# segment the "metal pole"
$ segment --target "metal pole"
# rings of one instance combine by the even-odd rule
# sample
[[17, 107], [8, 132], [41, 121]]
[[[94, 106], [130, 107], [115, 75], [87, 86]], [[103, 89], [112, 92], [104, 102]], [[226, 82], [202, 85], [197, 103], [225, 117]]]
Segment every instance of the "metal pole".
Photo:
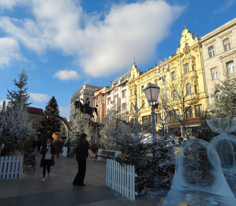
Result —
[[[153, 104], [151, 109], [152, 123], [152, 131], [153, 143], [156, 143], [156, 135], [155, 120], [155, 113], [154, 109], [155, 107]], [[155, 170], [157, 173], [155, 177], [153, 179], [153, 188], [154, 194], [156, 191], [160, 191], [161, 187], [160, 189], [160, 184], [158, 172], [158, 166], [156, 166]], [[153, 156], [155, 159], [156, 155], [156, 147], [153, 151]]]

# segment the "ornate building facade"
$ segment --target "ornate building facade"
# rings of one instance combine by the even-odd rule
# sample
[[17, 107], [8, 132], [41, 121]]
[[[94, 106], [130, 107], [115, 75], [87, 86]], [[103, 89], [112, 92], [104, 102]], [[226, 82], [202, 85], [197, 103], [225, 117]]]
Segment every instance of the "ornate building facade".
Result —
[[99, 90], [97, 88], [94, 92], [93, 103], [93, 107], [96, 107], [97, 109], [98, 116], [95, 115], [94, 120], [94, 122], [97, 122], [104, 125], [105, 123], [106, 107], [106, 92], [108, 88], [109, 87], [105, 87]]
[[199, 115], [201, 115], [202, 111], [207, 109], [207, 101], [206, 84], [204, 74], [204, 70], [201, 55], [201, 45], [198, 36], [193, 34], [185, 27], [182, 33], [180, 41], [180, 46], [178, 46], [176, 53], [163, 61], [161, 61], [152, 68], [149, 68], [147, 72], [141, 72], [134, 63], [132, 67], [131, 76], [127, 84], [129, 88], [129, 114], [130, 118], [133, 118], [132, 112], [134, 104], [139, 108], [141, 108], [140, 113], [140, 122], [151, 123], [151, 108], [146, 99], [143, 89], [150, 83], [160, 86], [159, 108], [155, 110], [156, 116], [156, 129], [159, 130], [159, 123], [164, 120], [169, 129], [179, 127], [181, 131], [181, 135], [184, 136], [180, 123], [173, 120], [172, 115], [171, 115], [173, 111], [181, 117], [186, 119], [186, 125], [188, 128], [188, 135], [192, 136], [198, 126], [200, 121]]
[[115, 106], [118, 111], [119, 111], [118, 114], [122, 116], [120, 117], [124, 120], [128, 121], [128, 99], [129, 101], [128, 94], [128, 88], [127, 84], [129, 77], [130, 79], [131, 71], [128, 71], [128, 72], [118, 78], [112, 82], [111, 83], [109, 87], [107, 88], [106, 93], [106, 114]]
[[203, 55], [204, 64], [206, 73], [207, 91], [209, 95], [209, 103], [212, 104], [220, 97], [220, 91], [215, 91], [215, 83], [219, 83], [219, 81], [223, 81], [228, 75], [231, 80], [236, 78], [235, 66], [236, 60], [236, 18], [235, 18], [207, 34], [202, 37], [201, 40]]

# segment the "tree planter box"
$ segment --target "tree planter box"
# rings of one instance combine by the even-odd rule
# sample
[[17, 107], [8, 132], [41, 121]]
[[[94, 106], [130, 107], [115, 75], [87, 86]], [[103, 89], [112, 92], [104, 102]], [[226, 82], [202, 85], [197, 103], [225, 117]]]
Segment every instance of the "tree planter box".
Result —
[[21, 178], [23, 162], [23, 156], [3, 156], [5, 157], [0, 157], [0, 180], [7, 179], [12, 179]]
[[135, 182], [135, 192], [139, 195], [137, 196], [142, 196], [146, 194], [146, 183], [140, 182]]

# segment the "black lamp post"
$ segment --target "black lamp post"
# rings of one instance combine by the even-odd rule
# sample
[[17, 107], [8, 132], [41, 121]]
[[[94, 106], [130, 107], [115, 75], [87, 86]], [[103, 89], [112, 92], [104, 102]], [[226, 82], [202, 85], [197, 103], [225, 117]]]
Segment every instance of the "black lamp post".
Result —
[[[152, 124], [152, 131], [153, 143], [156, 143], [156, 136], [155, 119], [155, 108], [158, 108], [159, 103], [158, 102], [158, 97], [160, 89], [161, 88], [153, 84], [148, 84], [148, 86], [143, 90], [145, 93], [145, 97], [146, 95], [147, 100], [151, 106]], [[154, 192], [159, 191], [160, 189], [160, 183], [158, 173], [158, 165], [155, 169], [157, 173], [157, 174], [153, 179], [153, 188]], [[156, 156], [156, 149], [154, 149], [153, 154], [154, 159]]]

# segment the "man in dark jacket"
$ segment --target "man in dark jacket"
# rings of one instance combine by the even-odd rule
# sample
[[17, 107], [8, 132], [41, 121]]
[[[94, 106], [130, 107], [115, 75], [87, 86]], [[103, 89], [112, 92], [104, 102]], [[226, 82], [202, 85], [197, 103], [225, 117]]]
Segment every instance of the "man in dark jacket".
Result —
[[76, 147], [76, 159], [78, 163], [78, 172], [72, 184], [75, 186], [87, 186], [84, 183], [84, 179], [86, 171], [86, 160], [88, 156], [89, 144], [86, 139], [87, 135], [86, 134], [82, 134], [80, 137], [80, 138]]

